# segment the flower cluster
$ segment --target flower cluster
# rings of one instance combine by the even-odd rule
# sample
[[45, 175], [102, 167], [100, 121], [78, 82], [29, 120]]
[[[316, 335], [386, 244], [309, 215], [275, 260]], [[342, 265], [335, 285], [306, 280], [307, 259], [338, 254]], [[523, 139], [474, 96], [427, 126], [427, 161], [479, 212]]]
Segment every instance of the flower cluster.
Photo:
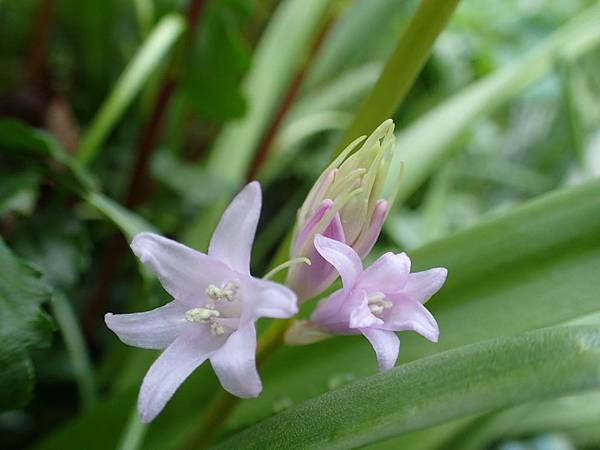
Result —
[[371, 343], [376, 353], [380, 371], [394, 367], [399, 351], [399, 341], [395, 331], [413, 330], [435, 343], [439, 333], [436, 321], [423, 305], [445, 283], [446, 271], [443, 267], [410, 274], [410, 260], [406, 254], [385, 253], [364, 271], [361, 261], [370, 251], [378, 237], [394, 195], [385, 198], [383, 194], [394, 146], [393, 123], [387, 120], [353, 153], [360, 140], [350, 145], [318, 179], [299, 212], [290, 253], [293, 259], [310, 259], [311, 265], [291, 265], [285, 285], [253, 277], [250, 273], [250, 256], [261, 208], [261, 191], [258, 182], [251, 182], [235, 197], [223, 214], [205, 254], [153, 233], [139, 233], [130, 244], [133, 251], [156, 275], [173, 300], [166, 305], [147, 312], [128, 314], [105, 314], [106, 325], [126, 344], [143, 348], [165, 349], [148, 371], [141, 386], [138, 403], [141, 420], [148, 422], [157, 416], [184, 380], [202, 363], [209, 360], [224, 389], [241, 398], [256, 397], [262, 388], [255, 361], [257, 344], [255, 322], [261, 317], [281, 319], [293, 317], [298, 311], [298, 303], [320, 294], [340, 275], [343, 285], [341, 289], [321, 300], [308, 321], [296, 321], [287, 334], [287, 341], [294, 344], [309, 343], [333, 335], [363, 334]]

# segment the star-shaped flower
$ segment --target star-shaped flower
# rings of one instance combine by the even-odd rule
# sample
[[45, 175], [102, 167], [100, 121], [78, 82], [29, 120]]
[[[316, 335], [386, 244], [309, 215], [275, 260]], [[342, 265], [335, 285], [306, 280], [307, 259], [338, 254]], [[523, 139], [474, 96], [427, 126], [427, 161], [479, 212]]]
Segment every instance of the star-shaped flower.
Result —
[[303, 325], [305, 329], [292, 330], [292, 336], [322, 338], [324, 332], [343, 335], [362, 334], [369, 340], [376, 353], [380, 370], [386, 370], [394, 366], [398, 356], [400, 342], [395, 332], [409, 330], [415, 331], [431, 341], [437, 342], [439, 334], [438, 326], [433, 316], [423, 305], [435, 293], [440, 289], [446, 278], [447, 272], [446, 268], [436, 268], [421, 272], [410, 273], [410, 260], [405, 253], [395, 254], [390, 252], [383, 255], [364, 271], [359, 255], [348, 245], [318, 234], [314, 240], [315, 247], [322, 257], [338, 270], [344, 287], [319, 303], [308, 322]]
[[164, 289], [175, 299], [166, 305], [147, 312], [115, 315], [108, 313], [105, 317], [106, 324], [124, 343], [142, 348], [165, 349], [146, 374], [140, 390], [138, 407], [142, 421], [147, 422], [155, 418], [185, 379], [205, 360], [209, 359], [223, 387], [232, 394], [243, 398], [256, 397], [262, 388], [255, 364], [256, 341], [255, 321], [260, 317], [287, 318], [297, 313], [297, 300], [295, 294], [285, 286], [253, 277], [249, 270], [251, 249], [261, 209], [261, 191], [258, 182], [251, 182], [235, 197], [223, 215], [211, 239], [207, 255], [173, 241], [152, 233], [140, 233], [134, 237], [131, 247], [142, 262], [156, 273]]

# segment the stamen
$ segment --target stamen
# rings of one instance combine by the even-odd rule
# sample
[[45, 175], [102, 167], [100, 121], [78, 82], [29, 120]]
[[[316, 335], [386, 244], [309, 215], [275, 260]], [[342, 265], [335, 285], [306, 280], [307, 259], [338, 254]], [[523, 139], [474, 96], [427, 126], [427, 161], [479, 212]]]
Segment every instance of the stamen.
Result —
[[217, 285], [211, 284], [207, 287], [205, 291], [207, 295], [211, 298], [215, 300], [220, 300], [225, 299], [229, 301], [233, 301], [237, 292], [238, 287], [234, 282], [228, 281], [223, 288], [219, 288]]
[[374, 315], [378, 315], [382, 313], [386, 309], [390, 309], [393, 305], [391, 301], [385, 300], [385, 295], [380, 292], [376, 292], [368, 297], [368, 305], [370, 310]]
[[215, 322], [211, 323], [211, 333], [213, 336], [222, 335], [225, 333], [225, 329], [223, 325], [222, 325], [218, 323]]
[[383, 312], [384, 308], [382, 305], [374, 304], [369, 305], [369, 307], [370, 311], [374, 314], [377, 315]]
[[189, 322], [196, 323], [208, 323], [211, 317], [219, 317], [220, 313], [217, 309], [201, 308], [195, 308], [190, 310], [185, 313], [185, 317]]

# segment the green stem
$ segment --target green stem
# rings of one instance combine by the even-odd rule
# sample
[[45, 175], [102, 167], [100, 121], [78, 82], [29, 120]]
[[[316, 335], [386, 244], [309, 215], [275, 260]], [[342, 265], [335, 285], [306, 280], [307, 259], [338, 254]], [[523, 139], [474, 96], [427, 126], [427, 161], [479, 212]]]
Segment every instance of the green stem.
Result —
[[[241, 399], [232, 395], [220, 388], [214, 396], [204, 413], [203, 418], [196, 429], [191, 434], [189, 439], [182, 448], [186, 450], [197, 450], [207, 448], [213, 443], [227, 422], [227, 420]], [[269, 358], [272, 353], [283, 344], [283, 339], [287, 330], [292, 323], [293, 319], [273, 321], [269, 327], [260, 337], [257, 344], [256, 361], [257, 368], [259, 368], [265, 360]]]
[[60, 292], [55, 292], [52, 297], [51, 305], [52, 313], [59, 325], [69, 357], [70, 358], [78, 388], [82, 410], [86, 411], [90, 410], [96, 400], [96, 391], [92, 366], [86, 345], [73, 310], [64, 294]]
[[138, 415], [137, 404], [134, 404], [129, 420], [118, 444], [117, 450], [136, 450], [140, 449], [148, 427], [148, 425], [141, 422]]
[[430, 55], [434, 43], [439, 34], [443, 31], [460, 0], [422, 0], [414, 16], [400, 37], [393, 52], [387, 61], [381, 75], [347, 128], [337, 148], [336, 155], [340, 153], [356, 136], [367, 135], [384, 120], [392, 116], [409, 91], [418, 74]]

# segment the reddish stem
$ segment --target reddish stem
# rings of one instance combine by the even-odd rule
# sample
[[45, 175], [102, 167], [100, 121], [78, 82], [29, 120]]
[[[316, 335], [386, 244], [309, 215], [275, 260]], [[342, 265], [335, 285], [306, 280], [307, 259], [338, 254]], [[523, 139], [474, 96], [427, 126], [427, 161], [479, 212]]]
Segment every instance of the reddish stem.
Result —
[[255, 179], [266, 159], [272, 147], [273, 142], [281, 126], [286, 115], [291, 108], [300, 90], [300, 88], [306, 76], [307, 71], [314, 56], [320, 47], [332, 23], [332, 19], [329, 19], [323, 26], [313, 44], [308, 56], [299, 70], [293, 79], [269, 126], [266, 131], [257, 150], [247, 175], [247, 182]]
[[43, 77], [41, 72], [43, 68], [46, 45], [53, 21], [55, 6], [55, 0], [41, 0], [37, 11], [35, 20], [32, 25], [30, 42], [24, 64], [25, 79], [34, 84], [39, 84], [43, 82]]
[[154, 108], [147, 121], [141, 130], [138, 147], [131, 174], [130, 181], [125, 202], [125, 207], [132, 208], [138, 205], [143, 198], [147, 176], [148, 163], [155, 147], [163, 125], [164, 118], [167, 112], [171, 97], [175, 90], [176, 84], [175, 79], [167, 78], [160, 88]]

